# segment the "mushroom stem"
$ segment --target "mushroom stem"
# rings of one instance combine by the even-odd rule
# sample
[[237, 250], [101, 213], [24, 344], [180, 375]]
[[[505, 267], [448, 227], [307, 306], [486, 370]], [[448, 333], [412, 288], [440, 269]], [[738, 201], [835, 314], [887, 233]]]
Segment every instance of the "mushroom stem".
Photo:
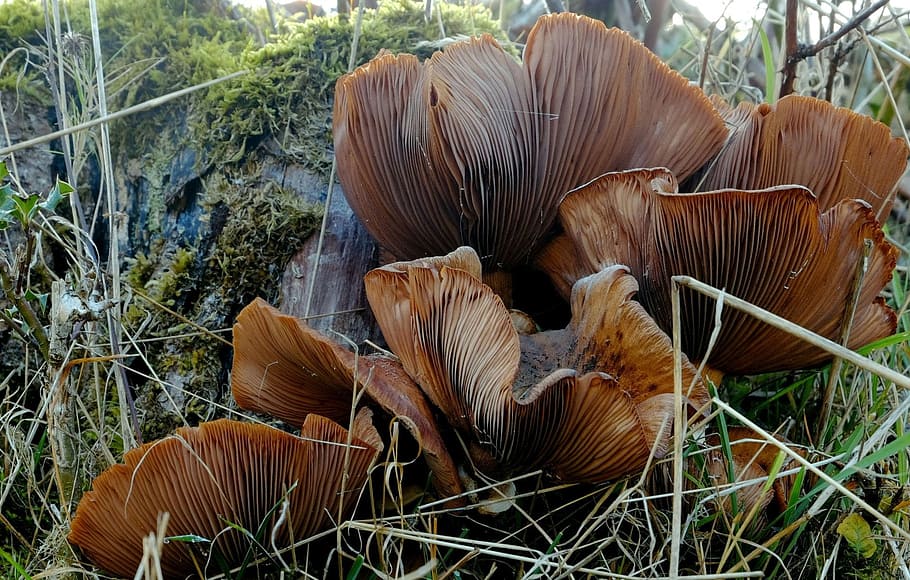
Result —
[[513, 301], [513, 277], [511, 273], [501, 270], [492, 270], [490, 271], [484, 271], [482, 275], [482, 282], [493, 290], [496, 295], [502, 300], [506, 308], [511, 308]]
[[716, 385], [720, 385], [725, 375], [724, 371], [720, 369], [714, 368], [707, 364], [702, 367], [696, 362], [696, 366], [702, 369], [701, 376], [703, 380], [710, 381], [711, 384]]

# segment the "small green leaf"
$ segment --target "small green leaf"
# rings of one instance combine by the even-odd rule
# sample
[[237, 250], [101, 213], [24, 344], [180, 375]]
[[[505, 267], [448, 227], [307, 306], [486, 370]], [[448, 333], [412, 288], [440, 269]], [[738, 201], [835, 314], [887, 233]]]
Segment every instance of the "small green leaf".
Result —
[[0, 161], [0, 180], [2, 180], [6, 178], [9, 174], [5, 162]]
[[361, 554], [358, 554], [351, 568], [348, 572], [346, 576], [346, 580], [356, 580], [363, 566], [365, 559]]
[[10, 220], [15, 207], [14, 199], [14, 193], [12, 187], [8, 184], [0, 186], [0, 222], [4, 223], [0, 226], [0, 230], [5, 229], [9, 226]]
[[11, 197], [15, 206], [14, 215], [25, 228], [37, 212], [39, 198], [38, 194], [32, 194], [25, 197], [14, 195]]
[[169, 536], [165, 537], [164, 542], [166, 543], [170, 542], [193, 543], [211, 543], [211, 540], [201, 536], [193, 534], [184, 534], [186, 535]]
[[876, 552], [877, 546], [875, 539], [872, 536], [871, 526], [862, 516], [857, 513], [851, 513], [837, 526], [837, 531], [849, 544], [855, 551], [865, 558], [870, 558]]
[[28, 301], [37, 301], [40, 305], [42, 312], [46, 312], [49, 295], [49, 293], [34, 293], [31, 289], [27, 289], [24, 294], [24, 298]]
[[768, 492], [773, 485], [787, 455], [783, 450], [780, 450], [775, 457], [775, 459], [768, 473], [768, 477], [764, 485], [763, 492]]
[[68, 195], [74, 191], [74, 188], [67, 183], [58, 179], [55, 185], [48, 194], [47, 200], [39, 204], [42, 209], [51, 212], [55, 211], [58, 204]]

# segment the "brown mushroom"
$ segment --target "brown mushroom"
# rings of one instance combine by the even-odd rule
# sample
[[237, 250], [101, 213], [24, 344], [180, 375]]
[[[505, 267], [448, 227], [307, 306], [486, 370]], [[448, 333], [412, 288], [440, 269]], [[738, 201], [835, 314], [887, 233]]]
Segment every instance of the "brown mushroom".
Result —
[[[643, 468], [652, 452], [657, 456], [665, 454], [671, 430], [667, 425], [674, 413], [672, 350], [669, 338], [660, 331], [638, 303], [631, 299], [638, 285], [623, 267], [610, 268], [576, 282], [572, 297], [573, 319], [567, 328], [519, 337], [501, 300], [479, 280], [481, 262], [473, 250], [464, 246], [446, 257], [397, 263], [371, 271], [365, 278], [368, 298], [390, 348], [399, 355], [404, 367], [453, 426], [472, 437], [472, 457], [483, 468], [510, 470], [542, 468], [562, 480], [594, 482], [610, 479]], [[689, 405], [697, 409], [708, 401], [707, 393], [689, 362], [684, 360], [684, 379]]]
[[490, 35], [453, 44], [421, 64], [413, 55], [383, 55], [338, 80], [333, 123], [338, 174], [348, 200], [368, 231], [400, 260], [447, 253], [461, 245], [474, 246], [488, 270], [526, 263], [545, 239], [556, 218], [558, 204], [566, 191], [606, 171], [645, 166], [665, 166], [687, 177], [718, 151], [727, 131], [707, 98], [630, 36], [589, 18], [567, 13], [542, 17], [529, 35], [521, 65], [503, 51]]
[[237, 566], [257, 542], [271, 550], [284, 548], [333, 525], [334, 518], [351, 512], [367, 479], [369, 468], [383, 444], [371, 421], [369, 411], [360, 411], [352, 429], [350, 446], [348, 431], [322, 416], [309, 415], [304, 422], [299, 437], [262, 425], [225, 420], [204, 423], [194, 428], [179, 428], [176, 435], [144, 445], [125, 454], [124, 463], [113, 466], [97, 477], [79, 504], [68, 539], [93, 563], [113, 574], [132, 578], [143, 556], [143, 537], [156, 530], [159, 515], [169, 513], [168, 537], [177, 538], [184, 536], [204, 540], [197, 544], [173, 539], [165, 543], [161, 554], [161, 569], [168, 579], [219, 571], [206, 555], [217, 551], [229, 565]]
[[892, 137], [888, 127], [868, 117], [815, 98], [790, 95], [773, 105], [742, 103], [735, 108], [715, 97], [714, 103], [731, 129], [729, 138], [723, 149], [698, 176], [682, 186], [683, 191], [707, 191], [727, 188], [755, 190], [781, 185], [801, 185], [810, 189], [818, 198], [821, 211], [826, 211], [844, 199], [862, 199], [870, 204], [876, 217], [882, 221], [887, 217], [894, 198], [892, 192], [904, 170], [909, 152], [906, 141]]
[[[755, 304], [830, 339], [838, 340], [852, 292], [857, 266], [863, 258], [866, 239], [872, 244], [848, 344], [853, 349], [894, 332], [896, 319], [879, 295], [896, 263], [896, 251], [886, 240], [870, 206], [859, 200], [843, 200], [822, 214], [817, 200], [805, 187], [785, 186], [758, 191], [726, 190], [693, 194], [678, 194], [673, 176], [664, 169], [655, 169], [606, 174], [569, 194], [561, 206], [560, 214], [565, 233], [592, 273], [614, 264], [626, 264], [641, 286], [638, 298], [664, 331], [672, 329], [671, 276], [688, 275]], [[812, 367], [830, 358], [825, 352], [729, 307], [723, 311], [720, 335], [707, 361], [717, 370], [735, 375]], [[683, 349], [694, 360], [704, 359], [714, 322], [714, 300], [688, 290], [681, 292]], [[544, 254], [542, 266], [564, 276], [560, 265]]]
[[310, 328], [302, 320], [283, 314], [259, 298], [241, 310], [233, 330], [234, 355], [231, 381], [233, 397], [242, 408], [268, 414], [291, 424], [299, 424], [309, 413], [318, 413], [338, 422], [347, 422], [353, 403], [355, 385], [366, 390], [366, 395], [393, 416], [403, 417], [405, 424], [419, 441], [425, 458], [434, 475], [434, 485], [443, 497], [458, 495], [463, 491], [452, 459], [446, 448], [428, 403], [420, 390], [395, 360], [379, 355], [359, 356]]
[[[729, 449], [721, 448], [721, 437], [717, 434], [710, 434], [705, 439], [707, 449], [704, 454], [689, 458], [689, 472], [697, 482], [721, 490], [730, 484], [752, 480], [767, 480], [781, 451], [758, 433], [748, 427], [728, 427], [727, 438], [729, 442]], [[737, 512], [748, 514], [755, 510], [753, 525], [761, 524], [786, 510], [796, 481], [796, 473], [777, 477], [770, 485], [760, 481], [736, 490]], [[733, 516], [731, 495], [726, 493], [714, 502], [717, 509]], [[785, 456], [778, 471], [785, 471], [793, 467], [792, 458]], [[783, 437], [776, 437], [780, 442], [787, 443]], [[794, 448], [799, 454], [803, 451]]]

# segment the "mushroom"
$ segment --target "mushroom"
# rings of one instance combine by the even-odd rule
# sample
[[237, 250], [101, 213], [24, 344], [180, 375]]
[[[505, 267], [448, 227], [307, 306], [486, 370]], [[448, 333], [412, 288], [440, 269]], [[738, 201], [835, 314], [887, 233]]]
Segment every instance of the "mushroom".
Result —
[[[879, 296], [896, 264], [897, 250], [887, 242], [870, 206], [860, 200], [843, 200], [821, 214], [818, 201], [809, 190], [798, 186], [781, 186], [758, 191], [726, 190], [686, 194], [678, 193], [674, 176], [663, 168], [606, 174], [568, 194], [559, 211], [566, 238], [551, 253], [543, 252], [540, 263], [554, 278], [566, 272], [556, 260], [570, 252], [565, 246], [571, 243], [589, 273], [617, 264], [625, 264], [640, 283], [639, 300], [664, 331], [672, 329], [671, 276], [688, 275], [768, 310], [832, 340], [838, 340], [851, 298], [858, 264], [864, 259], [865, 243], [869, 239], [871, 248], [847, 345], [852, 349], [895, 332], [895, 315]], [[723, 310], [720, 333], [707, 361], [715, 370], [733, 374], [751, 374], [815, 366], [828, 359], [830, 355], [782, 331], [772, 328], [740, 311]], [[692, 360], [704, 360], [714, 322], [715, 300], [685, 289], [681, 295], [682, 348]]]
[[727, 134], [722, 121], [704, 94], [627, 34], [586, 17], [566, 13], [542, 17], [529, 34], [522, 63], [515, 62], [489, 35], [453, 44], [421, 64], [414, 55], [382, 55], [340, 79], [336, 85], [333, 127], [339, 178], [350, 205], [373, 237], [402, 261], [447, 253], [461, 245], [474, 246], [485, 266], [485, 273], [526, 263], [545, 240], [557, 216], [557, 207], [565, 192], [608, 170], [659, 165], [669, 167], [682, 178], [691, 174], [717, 152]]
[[419, 389], [396, 361], [381, 355], [359, 356], [310, 328], [302, 320], [281, 313], [258, 297], [241, 311], [233, 328], [234, 355], [232, 369], [232, 393], [239, 406], [245, 409], [269, 414], [291, 424], [300, 424], [309, 413], [318, 413], [338, 422], [347, 422], [354, 400], [353, 389], [357, 386], [366, 390], [366, 396], [392, 415], [403, 418], [406, 426], [420, 443], [425, 458], [434, 475], [434, 485], [443, 498], [454, 496], [463, 492], [454, 462], [446, 448], [428, 403]]
[[[231, 566], [239, 565], [257, 542], [270, 550], [282, 549], [332, 525], [336, 517], [351, 513], [382, 443], [367, 410], [358, 413], [350, 434], [336, 423], [318, 415], [307, 415], [298, 437], [267, 426], [224, 419], [177, 430], [177, 434], [126, 452], [123, 464], [115, 465], [98, 476], [79, 504], [68, 539], [92, 562], [114, 575], [133, 577], [143, 556], [143, 537], [156, 530], [159, 515], [169, 513], [168, 540], [163, 547], [160, 566], [166, 578], [182, 578], [197, 574], [204, 577], [216, 552]], [[180, 541], [180, 536], [194, 539], [195, 543]]]
[[[704, 454], [689, 457], [689, 472], [696, 482], [721, 490], [730, 484], [757, 479], [767, 480], [781, 451], [758, 433], [748, 427], [728, 427], [727, 438], [729, 445], [728, 451], [721, 446], [721, 437], [715, 433], [704, 438], [707, 448]], [[784, 476], [777, 476], [770, 485], [763, 480], [736, 490], [737, 513], [755, 513], [752, 525], [765, 523], [770, 518], [784, 512], [790, 503], [790, 499], [796, 480], [796, 473]], [[719, 511], [733, 515], [731, 496], [725, 494], [722, 499], [717, 499], [714, 504]], [[791, 468], [792, 459], [786, 456], [777, 471], [785, 471]], [[787, 443], [783, 437], [776, 437], [780, 442]], [[689, 487], [695, 487], [696, 483], [691, 483]], [[802, 455], [801, 450], [795, 450]]]
[[[446, 256], [391, 264], [371, 271], [365, 278], [368, 299], [390, 348], [400, 357], [403, 366], [453, 426], [473, 440], [471, 453], [476, 465], [485, 470], [511, 471], [540, 468], [565, 481], [599, 482], [641, 469], [652, 453], [658, 457], [666, 453], [674, 409], [672, 350], [670, 341], [633, 298], [638, 285], [623, 266], [609, 268], [576, 282], [572, 296], [573, 319], [565, 329], [518, 336], [500, 297], [480, 281], [481, 261], [474, 250], [464, 246]], [[693, 411], [708, 403], [708, 395], [694, 368], [684, 359], [683, 376], [688, 404]]]
[[908, 157], [908, 143], [892, 136], [888, 127], [868, 117], [815, 98], [790, 95], [773, 105], [741, 103], [735, 108], [715, 97], [713, 101], [731, 129], [728, 141], [718, 155], [695, 178], [684, 184], [683, 191], [707, 191], [725, 188], [755, 190], [781, 185], [801, 185], [810, 189], [818, 198], [821, 211], [826, 211], [844, 199], [862, 199], [870, 204], [877, 219], [884, 221], [891, 209], [895, 185], [903, 173]]

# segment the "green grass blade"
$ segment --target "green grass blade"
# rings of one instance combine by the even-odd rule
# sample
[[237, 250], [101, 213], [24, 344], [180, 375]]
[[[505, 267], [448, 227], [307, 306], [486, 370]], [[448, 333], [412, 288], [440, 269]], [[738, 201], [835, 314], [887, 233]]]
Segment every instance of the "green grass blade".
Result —
[[765, 31], [760, 22], [756, 22], [755, 24], [759, 32], [765, 71], [766, 81], [765, 99], [767, 103], [772, 104], [776, 101], [776, 69], [769, 39]]

